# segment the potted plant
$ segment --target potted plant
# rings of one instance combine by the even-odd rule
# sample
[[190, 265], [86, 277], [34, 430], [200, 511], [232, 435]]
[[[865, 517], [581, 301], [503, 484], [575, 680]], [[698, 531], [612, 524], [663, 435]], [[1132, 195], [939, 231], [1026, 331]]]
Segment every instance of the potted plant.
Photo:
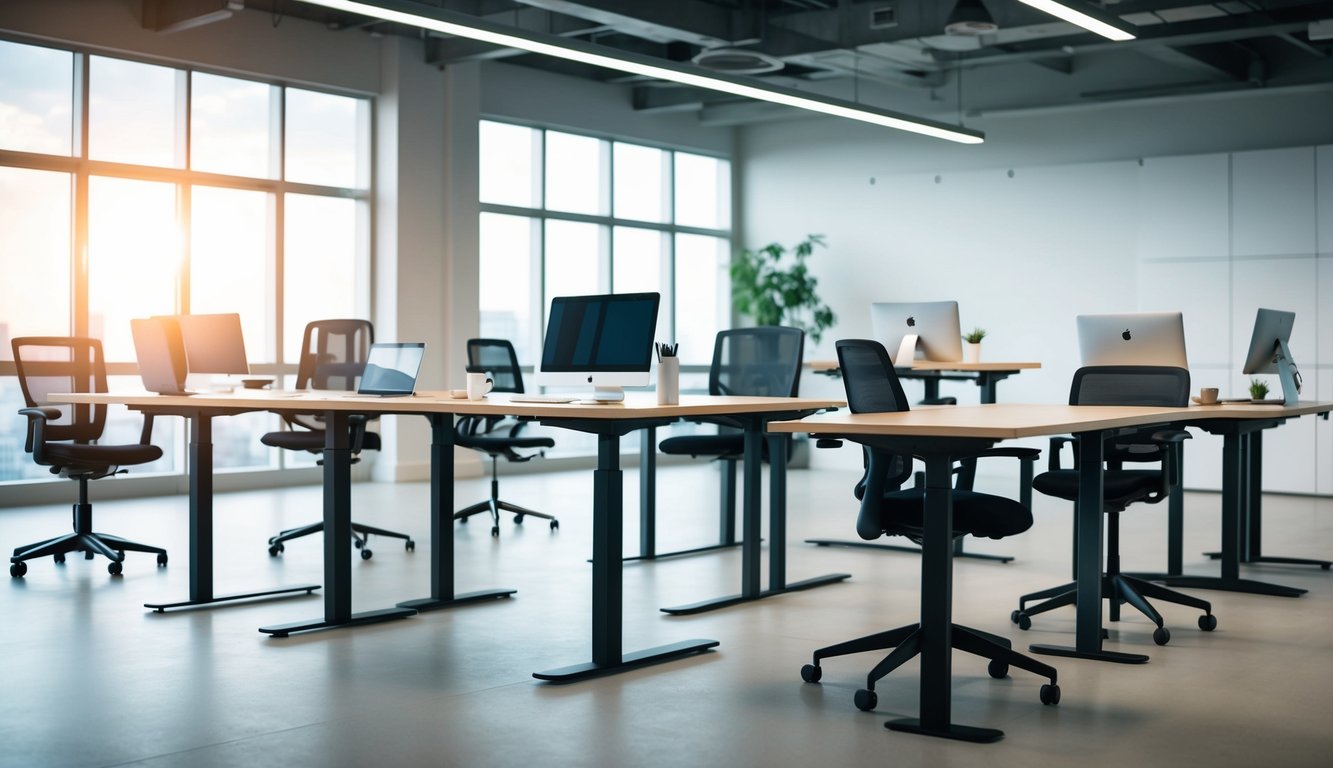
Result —
[[816, 246], [824, 246], [824, 235], [811, 234], [791, 249], [792, 258], [787, 258], [788, 249], [777, 242], [758, 249], [742, 249], [736, 255], [731, 266], [732, 298], [737, 313], [751, 317], [756, 325], [785, 325], [802, 329], [817, 344], [823, 333], [835, 323], [836, 317], [831, 308], [822, 302], [817, 293], [817, 280], [810, 272], [806, 263]]
[[1266, 399], [1269, 391], [1269, 385], [1264, 381], [1257, 378], [1252, 378], [1249, 387], [1250, 398], [1255, 401], [1260, 401]]
[[981, 342], [986, 335], [986, 331], [982, 328], [975, 326], [973, 330], [963, 335], [963, 339], [966, 343], [965, 352], [965, 362], [972, 363], [979, 362]]

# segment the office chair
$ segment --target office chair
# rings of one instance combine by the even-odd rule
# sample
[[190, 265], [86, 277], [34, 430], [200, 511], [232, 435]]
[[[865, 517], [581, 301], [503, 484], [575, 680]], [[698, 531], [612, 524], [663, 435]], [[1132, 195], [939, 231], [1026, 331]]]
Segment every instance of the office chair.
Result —
[[[1157, 645], [1167, 645], [1171, 636], [1159, 612], [1147, 601], [1149, 597], [1204, 610], [1197, 623], [1202, 631], [1213, 631], [1218, 623], [1208, 602], [1121, 572], [1120, 559], [1119, 513], [1135, 502], [1157, 503], [1168, 497], [1179, 476], [1180, 444], [1191, 436], [1182, 430], [1144, 429], [1108, 438], [1105, 449], [1104, 494], [1103, 510], [1107, 516], [1106, 568], [1101, 585], [1101, 596], [1110, 601], [1109, 619], [1118, 622], [1121, 603], [1129, 603], [1157, 625], [1152, 638]], [[1070, 396], [1070, 405], [1124, 405], [1185, 406], [1188, 402], [1190, 379], [1187, 369], [1156, 366], [1091, 366], [1078, 369], [1074, 376]], [[1076, 502], [1079, 495], [1079, 468], [1061, 469], [1059, 455], [1062, 444], [1076, 442], [1075, 438], [1057, 437], [1052, 439], [1048, 471], [1034, 478], [1033, 487], [1045, 494]], [[1010, 619], [1022, 629], [1030, 629], [1032, 616], [1075, 602], [1076, 584], [1070, 583], [1022, 596]], [[1123, 469], [1125, 463], [1156, 463], [1155, 469]], [[1029, 601], [1044, 601], [1028, 608]]]
[[[708, 386], [710, 395], [769, 396], [794, 397], [798, 395], [803, 355], [804, 332], [796, 327], [765, 326], [721, 331], [716, 335]], [[659, 449], [663, 454], [711, 457], [718, 462], [721, 473], [720, 496], [720, 535], [718, 544], [689, 550], [690, 553], [735, 546], [737, 462], [744, 456], [744, 434], [738, 430], [720, 431], [738, 425], [724, 418], [697, 422], [719, 424], [719, 434], [686, 435], [668, 438], [660, 442]], [[767, 441], [763, 446], [763, 459], [767, 460]]]
[[[498, 458], [502, 456], [511, 462], [525, 462], [544, 454], [545, 449], [555, 447], [551, 437], [523, 437], [518, 434], [527, 424], [527, 420], [518, 420], [505, 430], [500, 427], [507, 417], [487, 416], [462, 416], [455, 425], [455, 444], [487, 454], [491, 461], [491, 486], [489, 498], [471, 505], [455, 513], [453, 518], [466, 525], [469, 516], [488, 512], [492, 520], [491, 536], [499, 537], [499, 511], [504, 510], [514, 513], [514, 523], [521, 524], [526, 515], [548, 520], [551, 531], [559, 528], [559, 522], [555, 517], [502, 500], [498, 497]], [[492, 392], [524, 393], [522, 375], [513, 345], [505, 339], [474, 338], [467, 341], [468, 364], [465, 370], [469, 373], [486, 373], [493, 381]], [[536, 453], [519, 453], [534, 448]]]
[[64, 563], [68, 552], [82, 551], [88, 560], [100, 553], [111, 561], [107, 570], [113, 575], [121, 574], [125, 551], [156, 553], [157, 566], [167, 565], [167, 550], [92, 531], [92, 506], [88, 500], [88, 481], [125, 472], [119, 467], [149, 463], [162, 457], [161, 449], [151, 444], [153, 416], [145, 415], [139, 443], [123, 445], [97, 445], [106, 425], [106, 405], [47, 405], [47, 397], [54, 393], [107, 392], [107, 380], [102, 345], [98, 339], [71, 337], [19, 337], [11, 340], [11, 348], [26, 406], [18, 412], [27, 418], [25, 450], [37, 465], [50, 467], [51, 473], [79, 482], [78, 502], [73, 505], [73, 532], [16, 548], [11, 559], [10, 576], [18, 578], [27, 574], [27, 560], [50, 555], [58, 565]]
[[[312, 389], [355, 391], [374, 337], [373, 325], [366, 319], [328, 319], [312, 321], [305, 326], [296, 384], [297, 389]], [[260, 442], [271, 447], [322, 454], [326, 442], [322, 416], [283, 413], [285, 429], [263, 435]], [[353, 544], [365, 561], [374, 555], [368, 544], [370, 534], [403, 540], [407, 551], [415, 550], [414, 540], [405, 534], [352, 521]], [[367, 429], [368, 418], [362, 414], [354, 414], [349, 418], [352, 463], [358, 462], [361, 450], [380, 450], [380, 435]], [[324, 531], [323, 520], [282, 531], [268, 540], [268, 553], [274, 557], [285, 551], [284, 542]]]
[[[904, 536], [921, 545], [924, 534], [925, 488], [899, 488], [912, 474], [911, 456], [865, 443], [866, 471], [853, 491], [860, 504], [856, 527], [858, 535], [867, 541], [882, 536]], [[853, 413], [902, 412], [910, 408], [886, 350], [879, 341], [852, 339], [835, 342], [849, 407]], [[854, 653], [894, 649], [869, 672], [866, 688], [857, 691], [853, 699], [858, 709], [871, 711], [876, 705], [875, 683], [919, 653], [919, 622], [815, 650], [812, 663], [802, 667], [801, 676], [807, 682], [817, 682], [822, 678], [821, 660]], [[997, 539], [1021, 533], [1033, 524], [1032, 514], [1025, 505], [1004, 497], [961, 489], [952, 491], [953, 538], [968, 535]], [[1050, 682], [1041, 686], [1039, 699], [1045, 704], [1057, 704], [1060, 697], [1055, 668], [1013, 650], [1009, 639], [957, 624], [951, 624], [951, 647], [989, 659], [988, 672], [993, 678], [1005, 678], [1011, 665], [1048, 678]], [[931, 584], [923, 578], [922, 590], [931, 590]]]

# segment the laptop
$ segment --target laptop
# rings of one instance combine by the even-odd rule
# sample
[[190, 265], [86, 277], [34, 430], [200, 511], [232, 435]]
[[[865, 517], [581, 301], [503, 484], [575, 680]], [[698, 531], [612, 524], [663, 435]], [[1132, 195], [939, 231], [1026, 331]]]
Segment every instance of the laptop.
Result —
[[188, 395], [195, 394], [184, 387], [187, 374], [186, 354], [180, 327], [175, 317], [166, 316], [130, 320], [140, 377], [146, 390], [164, 395]]
[[401, 343], [372, 343], [357, 391], [358, 395], [385, 397], [413, 395], [420, 366], [424, 357], [425, 343], [419, 342]]

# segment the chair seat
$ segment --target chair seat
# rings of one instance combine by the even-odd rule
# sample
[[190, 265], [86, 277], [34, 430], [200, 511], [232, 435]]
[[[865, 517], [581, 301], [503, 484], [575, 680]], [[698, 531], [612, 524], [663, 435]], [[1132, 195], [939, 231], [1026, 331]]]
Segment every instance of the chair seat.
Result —
[[70, 443], [46, 443], [43, 447], [44, 455], [48, 463], [68, 469], [89, 468], [102, 468], [110, 466], [124, 466], [142, 464], [157, 460], [163, 455], [161, 449], [153, 445], [134, 444], [124, 445], [90, 445]]
[[[1023, 532], [1031, 527], [1034, 520], [1029, 509], [1017, 501], [1005, 497], [965, 490], [954, 490], [952, 494], [953, 528], [955, 535], [969, 534], [979, 537], [997, 539]], [[883, 529], [886, 533], [919, 536], [923, 523], [925, 489], [915, 488], [884, 494], [879, 512]]]
[[468, 435], [456, 433], [454, 442], [457, 446], [469, 448], [489, 453], [501, 454], [508, 450], [538, 448], [553, 448], [556, 442], [550, 437], [520, 437], [498, 436]]
[[[322, 452], [325, 446], [325, 433], [320, 430], [283, 430], [265, 434], [261, 437], [261, 441], [264, 445], [292, 450], [302, 450], [312, 452]], [[381, 439], [378, 433], [366, 431], [362, 439], [362, 450], [381, 450]]]
[[662, 453], [670, 455], [710, 456], [729, 456], [738, 457], [742, 455], [744, 450], [744, 436], [740, 433], [689, 435], [668, 438], [660, 442], [659, 449]]
[[[1155, 470], [1108, 470], [1103, 473], [1104, 499], [1107, 504], [1122, 506], [1139, 499], [1144, 499], [1159, 491], [1162, 485], [1162, 474]], [[1045, 472], [1033, 479], [1033, 487], [1041, 493], [1070, 501], [1077, 501], [1079, 494], [1079, 471], [1072, 469]]]

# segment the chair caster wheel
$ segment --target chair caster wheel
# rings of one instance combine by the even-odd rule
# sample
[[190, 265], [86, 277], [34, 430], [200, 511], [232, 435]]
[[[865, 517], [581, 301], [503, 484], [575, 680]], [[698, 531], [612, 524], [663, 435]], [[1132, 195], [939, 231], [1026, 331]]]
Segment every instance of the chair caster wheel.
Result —
[[1011, 623], [1017, 624], [1022, 611], [1018, 609], [1011, 611], [1010, 618]]
[[514, 518], [513, 523], [521, 525], [524, 518], [524, 514], [516, 514]]
[[1156, 644], [1160, 646], [1166, 645], [1170, 640], [1170, 631], [1165, 627], [1159, 627], [1153, 631], [1153, 639]]
[[559, 529], [559, 522], [556, 520], [552, 520], [549, 525], [551, 531]]
[[409, 538], [405, 543], [405, 550], [410, 552], [415, 550], [415, 542]]
[[491, 536], [498, 538], [500, 534], [499, 526], [493, 526], [491, 529]]
[[159, 553], [156, 558], [156, 564], [160, 567], [165, 567], [168, 562], [168, 555], [165, 553]]
[[1211, 632], [1217, 627], [1217, 619], [1215, 615], [1210, 614], [1206, 614], [1198, 617], [1198, 625], [1201, 630]]
[[63, 565], [66, 561], [66, 556], [62, 553], [58, 553], [53, 556], [53, 561], [57, 564]]
[[1032, 621], [1030, 616], [1024, 612], [1020, 611], [1016, 611], [1017, 616], [1012, 619], [1018, 628], [1025, 631], [1030, 629], [1032, 625]]
[[353, 538], [355, 549], [361, 549], [365, 546], [365, 542], [359, 539]]
[[800, 674], [803, 680], [808, 683], [818, 683], [822, 677], [822, 668], [813, 664], [807, 664], [802, 667]]
[[861, 689], [854, 694], [854, 703], [857, 708], [862, 711], [870, 711], [874, 709], [877, 704], [877, 695], [873, 690]]
[[1009, 670], [1009, 664], [999, 660], [991, 660], [988, 665], [987, 671], [991, 678], [1000, 679], [1007, 677]]
[[461, 524], [467, 524], [468, 520], [468, 517], [464, 516], [464, 517], [457, 518], [458, 522]]
[[21, 561], [16, 563], [12, 563], [10, 569], [11, 577], [20, 578], [26, 574], [27, 570], [26, 562]]
[[372, 551], [368, 548], [361, 548], [360, 555], [361, 559], [365, 560], [369, 560], [373, 555]]
[[93, 560], [95, 555], [92, 550], [83, 550], [84, 554], [85, 560]]
[[1061, 692], [1057, 684], [1042, 684], [1039, 693], [1041, 704], [1053, 706], [1059, 704]]
[[1333, 563], [1325, 562], [1320, 564], [1321, 570], [1329, 571]]
[[268, 549], [268, 552], [271, 557], [275, 557], [285, 551], [285, 546], [281, 543], [271, 545]]
[[122, 575], [123, 567], [121, 562], [117, 561], [113, 561], [109, 563], [107, 568], [109, 573], [114, 576]]

